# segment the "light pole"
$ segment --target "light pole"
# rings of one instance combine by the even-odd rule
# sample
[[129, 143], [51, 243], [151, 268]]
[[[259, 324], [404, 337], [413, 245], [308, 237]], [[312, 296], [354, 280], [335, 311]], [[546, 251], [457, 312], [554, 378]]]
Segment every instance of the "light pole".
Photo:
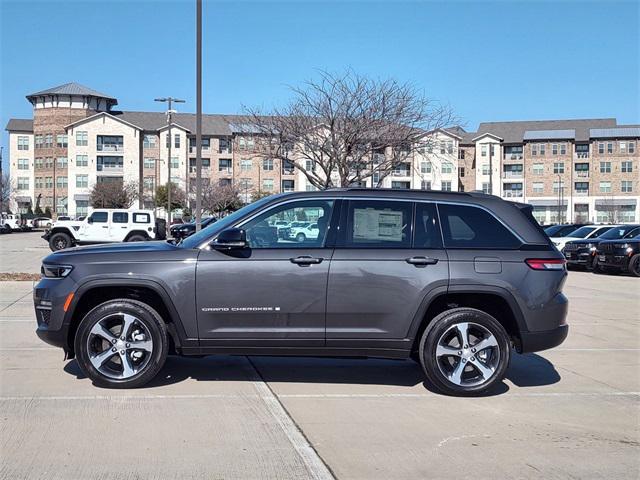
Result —
[[172, 115], [174, 112], [172, 109], [172, 103], [185, 103], [185, 100], [178, 99], [173, 97], [164, 97], [153, 99], [158, 102], [168, 103], [167, 117], [168, 127], [167, 140], [168, 138], [168, 171], [167, 194], [167, 225], [166, 223], [167, 236], [170, 236], [171, 216], [172, 211], [171, 206], [171, 149], [173, 141], [171, 134], [171, 129]]
[[200, 230], [201, 226], [201, 196], [202, 190], [201, 186], [202, 154], [201, 148], [202, 132], [202, 0], [196, 0], [196, 208], [196, 232]]

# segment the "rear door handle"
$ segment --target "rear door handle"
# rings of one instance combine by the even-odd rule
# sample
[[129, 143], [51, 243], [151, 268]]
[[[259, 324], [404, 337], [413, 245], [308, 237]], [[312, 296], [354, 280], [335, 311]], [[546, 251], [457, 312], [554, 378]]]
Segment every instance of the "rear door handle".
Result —
[[294, 258], [290, 258], [291, 262], [300, 266], [308, 266], [312, 264], [320, 264], [323, 260], [323, 258], [317, 258], [309, 256], [299, 256]]
[[106, 226], [102, 226], [102, 228], [106, 228], [105, 229], [110, 227]]
[[406, 259], [406, 262], [415, 266], [421, 266], [434, 265], [438, 263], [438, 259], [429, 257], [417, 256], [415, 257], [411, 257]]

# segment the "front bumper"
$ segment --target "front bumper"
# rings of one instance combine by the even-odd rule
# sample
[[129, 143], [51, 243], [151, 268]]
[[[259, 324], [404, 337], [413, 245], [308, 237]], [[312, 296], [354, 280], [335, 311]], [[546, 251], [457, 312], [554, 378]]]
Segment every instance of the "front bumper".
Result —
[[43, 278], [36, 286], [33, 292], [33, 296], [37, 325], [36, 334], [40, 339], [49, 344], [64, 349], [66, 353], [71, 351], [72, 347], [69, 343], [69, 323], [65, 317], [64, 304], [68, 295], [75, 290], [74, 282], [69, 279], [47, 279]]
[[612, 254], [598, 254], [598, 264], [603, 267], [616, 268], [623, 270], [628, 270], [630, 258], [630, 256], [621, 254], [620, 255]]
[[593, 262], [594, 255], [589, 252], [571, 251], [566, 251], [566, 249], [564, 254], [567, 264], [573, 265], [588, 266]]
[[521, 336], [521, 353], [526, 353], [539, 351], [549, 349], [560, 345], [567, 338], [569, 327], [566, 323], [565, 325], [561, 325], [554, 329], [545, 331], [521, 333], [520, 338]]

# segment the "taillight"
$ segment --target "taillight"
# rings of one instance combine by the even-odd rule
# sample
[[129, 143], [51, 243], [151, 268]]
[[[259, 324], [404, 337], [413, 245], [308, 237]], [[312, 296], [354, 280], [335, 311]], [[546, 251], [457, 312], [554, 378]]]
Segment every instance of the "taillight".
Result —
[[531, 268], [535, 270], [563, 270], [565, 265], [566, 261], [565, 259], [526, 259], [525, 261], [527, 265]]

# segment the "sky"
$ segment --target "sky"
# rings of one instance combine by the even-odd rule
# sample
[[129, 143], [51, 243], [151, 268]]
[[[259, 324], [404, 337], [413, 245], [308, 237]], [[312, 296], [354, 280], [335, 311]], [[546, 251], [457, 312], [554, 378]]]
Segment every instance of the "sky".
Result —
[[[619, 123], [640, 123], [640, 1], [584, 1], [392, 1], [225, 1], [203, 0], [203, 112], [208, 113], [240, 113], [247, 107], [268, 108], [286, 103], [292, 87], [317, 76], [319, 71], [342, 72], [347, 69], [379, 79], [390, 78], [414, 84], [425, 96], [449, 104], [466, 129], [473, 132], [481, 121], [616, 117]], [[0, 123], [3, 130], [9, 118], [32, 118], [31, 106], [25, 98], [27, 94], [73, 81], [117, 98], [119, 110], [162, 111], [164, 105], [152, 102], [155, 97], [172, 96], [188, 100], [179, 111], [195, 112], [195, 0], [160, 0], [156, 1], [114, 0], [52, 1], [0, 0]], [[8, 136], [4, 130], [0, 144], [5, 147], [4, 164], [6, 169]]]

